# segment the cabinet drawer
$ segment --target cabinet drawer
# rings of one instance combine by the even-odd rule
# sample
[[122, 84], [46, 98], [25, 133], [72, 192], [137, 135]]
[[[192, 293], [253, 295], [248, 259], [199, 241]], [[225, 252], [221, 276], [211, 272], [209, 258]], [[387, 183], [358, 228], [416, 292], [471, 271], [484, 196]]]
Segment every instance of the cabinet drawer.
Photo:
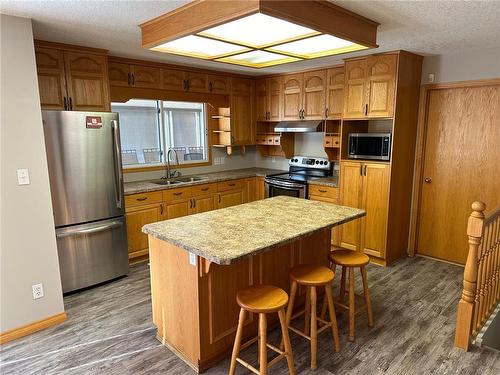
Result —
[[191, 197], [191, 187], [184, 187], [186, 188], [182, 188], [168, 189], [163, 191], [163, 201], [167, 201], [165, 202], [181, 199], [185, 199]]
[[275, 144], [274, 143], [274, 136], [267, 136], [266, 140], [266, 144], [271, 145]]
[[309, 188], [309, 195], [314, 196], [324, 197], [326, 198], [337, 199], [339, 195], [338, 190], [338, 188], [325, 186], [315, 185], [310, 185]]
[[192, 196], [197, 196], [211, 194], [215, 194], [217, 191], [217, 185], [215, 184], [205, 184], [201, 185], [191, 186]]
[[276, 145], [280, 145], [280, 136], [274, 136], [273, 139], [273, 144]]
[[131, 207], [149, 204], [156, 203], [162, 203], [162, 194], [161, 190], [156, 192], [152, 192], [142, 193], [130, 195], [125, 196], [125, 207]]
[[265, 145], [269, 144], [267, 142], [267, 138], [264, 136], [258, 135], [256, 138], [256, 144], [261, 145]]
[[217, 189], [219, 192], [224, 191], [236, 189], [242, 189], [244, 186], [245, 181], [241, 179], [239, 180], [231, 180], [217, 183]]
[[336, 148], [340, 147], [340, 141], [339, 136], [325, 136], [324, 139], [324, 147], [327, 148]]

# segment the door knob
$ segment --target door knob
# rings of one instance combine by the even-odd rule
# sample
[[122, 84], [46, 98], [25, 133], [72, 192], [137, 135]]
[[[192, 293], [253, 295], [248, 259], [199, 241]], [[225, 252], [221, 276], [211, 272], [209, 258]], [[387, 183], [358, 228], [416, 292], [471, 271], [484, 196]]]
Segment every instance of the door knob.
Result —
[[424, 179], [424, 182], [429, 184], [430, 182], [431, 184], [432, 179], [429, 177], [428, 177]]

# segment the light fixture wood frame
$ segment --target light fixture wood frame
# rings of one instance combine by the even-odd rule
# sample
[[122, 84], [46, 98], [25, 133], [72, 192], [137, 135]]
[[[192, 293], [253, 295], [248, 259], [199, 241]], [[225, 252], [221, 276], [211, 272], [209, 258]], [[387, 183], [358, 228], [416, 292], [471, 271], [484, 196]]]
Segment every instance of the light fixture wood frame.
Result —
[[[377, 48], [376, 39], [378, 23], [324, 0], [293, 1], [289, 0], [260, 0], [230, 1], [196, 0], [182, 7], [141, 24], [142, 42], [142, 47], [150, 49], [182, 37], [199, 33], [207, 29], [221, 25], [253, 14], [260, 13], [297, 24], [327, 34], [344, 39], [368, 48]], [[271, 50], [261, 47], [253, 50]]]

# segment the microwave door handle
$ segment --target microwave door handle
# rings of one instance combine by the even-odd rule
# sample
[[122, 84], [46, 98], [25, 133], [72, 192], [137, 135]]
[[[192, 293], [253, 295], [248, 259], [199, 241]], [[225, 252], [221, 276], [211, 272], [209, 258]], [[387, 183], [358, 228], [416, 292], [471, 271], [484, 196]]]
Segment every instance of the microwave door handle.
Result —
[[119, 133], [118, 124], [116, 120], [112, 120], [111, 122], [113, 145], [113, 156], [114, 168], [115, 188], [115, 192], [116, 204], [117, 208], [123, 208], [122, 183], [123, 179], [121, 163], [121, 157], [119, 139]]

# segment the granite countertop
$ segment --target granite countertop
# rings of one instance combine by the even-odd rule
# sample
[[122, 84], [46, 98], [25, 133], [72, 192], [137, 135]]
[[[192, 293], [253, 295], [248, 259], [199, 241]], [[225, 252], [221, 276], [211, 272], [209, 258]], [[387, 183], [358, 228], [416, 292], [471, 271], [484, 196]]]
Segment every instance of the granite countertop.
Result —
[[339, 179], [340, 178], [336, 175], [328, 177], [320, 178], [314, 180], [308, 181], [308, 184], [312, 185], [316, 185], [332, 187], [338, 187]]
[[[215, 263], [223, 265], [231, 264], [243, 258], [256, 254], [274, 246], [290, 242], [318, 230], [338, 225], [367, 214], [364, 210], [304, 199], [281, 196], [226, 208], [145, 225], [142, 230], [152, 236], [175, 245]], [[301, 218], [296, 220], [290, 218]]]
[[[201, 181], [187, 182], [169, 185], [159, 185], [154, 183], [150, 180], [144, 181], [128, 182], [124, 183], [124, 194], [126, 195], [163, 190], [182, 187], [216, 182], [253, 177], [260, 176], [264, 177], [271, 174], [285, 173], [288, 171], [262, 168], [248, 168], [246, 169], [228, 170], [219, 172], [195, 174], [194, 176], [203, 178]], [[184, 177], [189, 177], [189, 175], [185, 175]]]

